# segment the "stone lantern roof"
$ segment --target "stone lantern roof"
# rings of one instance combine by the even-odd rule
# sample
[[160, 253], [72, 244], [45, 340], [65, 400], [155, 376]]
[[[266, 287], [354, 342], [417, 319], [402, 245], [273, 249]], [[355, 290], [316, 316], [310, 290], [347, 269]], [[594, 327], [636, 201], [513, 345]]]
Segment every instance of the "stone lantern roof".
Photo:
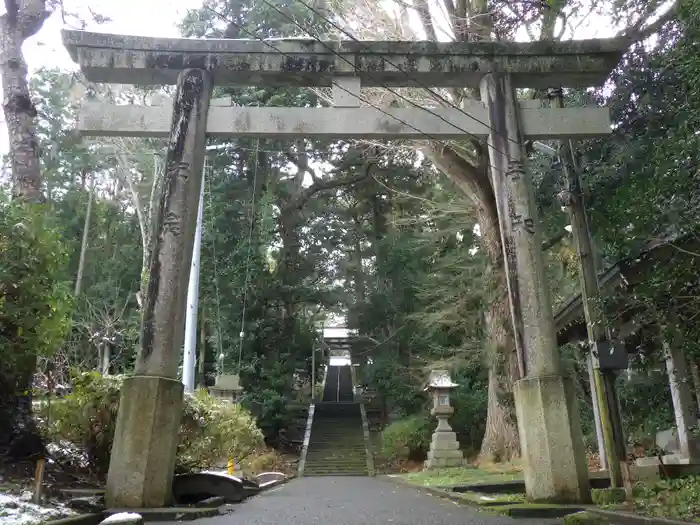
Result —
[[428, 383], [424, 390], [441, 389], [449, 389], [457, 387], [459, 385], [452, 381], [451, 376], [448, 370], [435, 370], [431, 371]]

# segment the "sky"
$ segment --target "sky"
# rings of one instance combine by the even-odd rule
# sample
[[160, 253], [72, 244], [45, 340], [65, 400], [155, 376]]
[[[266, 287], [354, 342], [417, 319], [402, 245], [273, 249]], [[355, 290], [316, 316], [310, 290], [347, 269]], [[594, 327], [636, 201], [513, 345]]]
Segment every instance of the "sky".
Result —
[[[92, 20], [88, 6], [93, 12], [105, 17], [111, 18], [112, 22], [98, 25], [92, 22], [86, 29], [93, 31], [157, 37], [179, 37], [177, 25], [182, 19], [187, 9], [193, 9], [201, 6], [203, 0], [64, 0], [66, 11], [76, 13], [86, 21]], [[25, 42], [23, 50], [29, 69], [31, 73], [43, 67], [55, 67], [65, 70], [77, 69], [77, 65], [72, 60], [62, 44], [60, 32], [63, 27], [69, 28], [72, 20], [68, 18], [65, 27], [60, 13], [54, 13], [37, 34]], [[5, 154], [9, 148], [4, 120], [0, 113], [0, 153]], [[0, 14], [5, 14], [4, 4], [0, 4]]]
[[[159, 37], [178, 37], [179, 33], [176, 26], [182, 19], [187, 9], [197, 8], [202, 4], [201, 0], [65, 0], [66, 11], [77, 12], [84, 20], [92, 20], [87, 5], [94, 12], [112, 19], [112, 22], [98, 25], [93, 23], [86, 28], [89, 30], [102, 32]], [[69, 69], [75, 66], [61, 42], [60, 31], [64, 25], [59, 13], [55, 13], [45, 24], [40, 32], [26, 42], [23, 50], [31, 72], [42, 67], [59, 67], [63, 69]], [[68, 19], [68, 25], [72, 20]]]

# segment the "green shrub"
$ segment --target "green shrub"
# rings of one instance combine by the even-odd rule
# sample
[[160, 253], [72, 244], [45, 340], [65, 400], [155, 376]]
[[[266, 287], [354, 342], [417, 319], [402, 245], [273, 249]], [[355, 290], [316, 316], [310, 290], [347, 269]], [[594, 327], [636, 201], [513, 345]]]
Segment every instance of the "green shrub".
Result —
[[205, 389], [198, 389], [193, 396], [186, 396], [180, 433], [180, 444], [178, 450], [178, 465], [181, 470], [189, 470], [197, 468], [210, 468], [229, 458], [243, 459], [263, 444], [263, 436], [250, 413], [239, 405], [223, 402], [209, 395]]
[[[77, 447], [84, 455], [84, 462], [91, 472], [99, 477], [105, 477], [109, 464], [109, 457], [114, 436], [121, 386], [124, 376], [114, 376], [104, 377], [96, 372], [77, 374], [73, 379], [73, 392], [63, 400], [52, 403], [49, 427], [46, 431], [48, 440], [59, 444], [59, 448]], [[234, 457], [240, 460], [262, 445], [262, 435], [250, 414], [240, 406], [224, 403], [212, 397], [203, 389], [192, 395], [186, 395], [182, 418], [176, 468], [178, 472], [212, 467]], [[43, 419], [48, 420], [47, 407], [43, 406]]]
[[394, 422], [389, 425], [382, 431], [381, 440], [382, 453], [390, 459], [420, 459], [424, 457], [429, 447], [432, 431], [435, 424], [427, 415], [415, 415]]

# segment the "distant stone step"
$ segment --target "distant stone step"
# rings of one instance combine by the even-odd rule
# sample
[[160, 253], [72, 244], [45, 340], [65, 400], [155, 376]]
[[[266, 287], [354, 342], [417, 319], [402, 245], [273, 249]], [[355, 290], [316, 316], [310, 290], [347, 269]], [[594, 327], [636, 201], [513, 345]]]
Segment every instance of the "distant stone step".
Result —
[[307, 460], [307, 465], [343, 465], [347, 464], [358, 465], [366, 465], [366, 457], [343, 458], [345, 459], [336, 458], [316, 457], [312, 457]]
[[335, 460], [326, 458], [312, 458], [309, 462], [307, 459], [306, 465], [308, 466], [335, 467], [354, 466], [358, 465], [362, 466], [366, 466], [367, 462], [366, 458], [355, 458], [342, 461]]
[[310, 447], [307, 452], [307, 456], [314, 455], [312, 456], [335, 457], [363, 457], [366, 455], [366, 451], [364, 449], [360, 449], [349, 451], [327, 448], [316, 448]]
[[314, 477], [329, 476], [367, 476], [369, 475], [367, 471], [341, 472], [332, 471], [314, 472], [304, 470], [304, 476]]
[[344, 462], [362, 464], [366, 462], [366, 458], [363, 454], [362, 456], [358, 455], [343, 457], [337, 456], [315, 455], [307, 456], [307, 463], [318, 463], [316, 464], [325, 463], [346, 463]]
[[364, 440], [348, 441], [343, 442], [331, 440], [315, 441], [312, 439], [309, 444], [310, 447], [321, 448], [333, 449], [337, 450], [341, 450], [364, 449], [365, 445]]
[[364, 441], [349, 442], [327, 441], [312, 441], [309, 444], [309, 450], [313, 449], [318, 450], [331, 450], [340, 452], [351, 451], [364, 451], [366, 447]]

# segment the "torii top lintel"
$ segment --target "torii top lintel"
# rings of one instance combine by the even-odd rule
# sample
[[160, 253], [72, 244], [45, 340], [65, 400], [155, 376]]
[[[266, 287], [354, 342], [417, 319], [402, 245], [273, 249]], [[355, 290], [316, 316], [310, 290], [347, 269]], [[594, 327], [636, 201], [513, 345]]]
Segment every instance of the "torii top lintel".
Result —
[[256, 40], [156, 38], [69, 30], [63, 30], [62, 35], [64, 44], [89, 81], [120, 84], [157, 85], [171, 85], [176, 83], [178, 72], [187, 68], [201, 68], [212, 71], [216, 85], [257, 85], [280, 86], [286, 85], [328, 87], [336, 76], [359, 76], [363, 86], [477, 87], [484, 75], [496, 71], [512, 74], [516, 86], [536, 88], [559, 87], [588, 87], [602, 84], [629, 45], [624, 39], [597, 39], [557, 42], [543, 41], [525, 43], [511, 42], [470, 42], [334, 41], [320, 42], [309, 39]]

